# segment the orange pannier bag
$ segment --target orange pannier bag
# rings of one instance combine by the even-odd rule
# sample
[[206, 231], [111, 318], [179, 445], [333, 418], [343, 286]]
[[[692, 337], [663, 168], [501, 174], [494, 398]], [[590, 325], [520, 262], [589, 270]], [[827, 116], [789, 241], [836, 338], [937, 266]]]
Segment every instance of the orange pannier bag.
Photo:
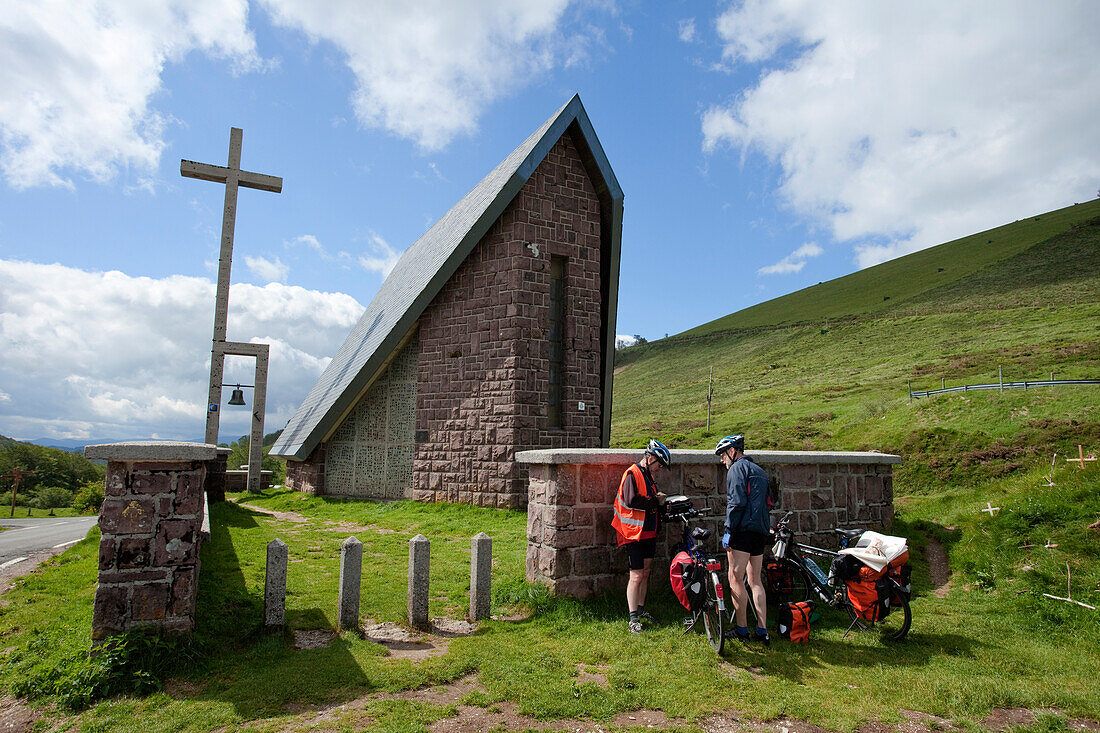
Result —
[[875, 622], [882, 618], [882, 608], [875, 580], [859, 580], [857, 581], [846, 581], [848, 597], [858, 616], [865, 620]]

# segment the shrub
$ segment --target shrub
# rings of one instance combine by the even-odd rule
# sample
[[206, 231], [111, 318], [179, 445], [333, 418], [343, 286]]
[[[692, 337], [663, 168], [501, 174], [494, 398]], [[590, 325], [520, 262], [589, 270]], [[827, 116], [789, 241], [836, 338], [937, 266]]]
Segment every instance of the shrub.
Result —
[[30, 699], [52, 698], [62, 707], [71, 711], [81, 710], [101, 699], [123, 693], [146, 694], [160, 689], [163, 677], [180, 668], [181, 662], [188, 666], [194, 665], [199, 659], [193, 647], [182, 638], [172, 637], [153, 629], [142, 629], [111, 637], [93, 651], [76, 651], [60, 658], [49, 659], [49, 655], [60, 643], [52, 633], [40, 633], [33, 637], [24, 649], [13, 652], [3, 665], [4, 674], [14, 680], [10, 689], [12, 694]]
[[38, 508], [51, 510], [55, 508], [70, 506], [73, 503], [74, 497], [72, 492], [62, 488], [50, 486], [39, 488], [34, 501]]
[[98, 480], [87, 483], [77, 491], [73, 498], [71, 505], [74, 510], [83, 513], [87, 512], [98, 513], [105, 497], [103, 482]]

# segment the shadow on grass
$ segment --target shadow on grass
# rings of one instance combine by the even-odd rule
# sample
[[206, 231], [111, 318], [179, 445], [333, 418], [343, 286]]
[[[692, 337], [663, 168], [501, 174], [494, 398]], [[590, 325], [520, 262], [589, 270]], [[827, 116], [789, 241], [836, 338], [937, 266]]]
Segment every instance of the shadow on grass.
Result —
[[811, 642], [805, 645], [773, 640], [771, 649], [780, 651], [783, 657], [779, 664], [768, 665], [769, 672], [788, 681], [802, 683], [809, 672], [836, 667], [838, 674], [861, 675], [860, 668], [890, 669], [924, 667], [932, 665], [937, 658], [949, 657], [974, 659], [976, 649], [987, 645], [972, 638], [948, 633], [911, 632], [903, 641], [883, 641], [882, 646], [866, 644], [868, 640], [879, 638], [873, 629], [845, 639], [830, 638], [811, 632]]
[[[228, 501], [211, 505], [211, 539], [202, 549], [202, 563], [196, 612], [196, 638], [206, 658], [202, 669], [193, 671], [218, 670], [203, 685], [196, 699], [231, 703], [237, 716], [248, 719], [286, 712], [292, 702], [328, 702], [336, 690], [371, 688], [370, 682], [357, 657], [379, 656], [385, 652], [351, 634], [335, 638], [324, 648], [294, 650], [292, 630], [268, 631], [263, 624], [264, 605], [262, 579], [266, 545], [263, 534], [249, 535], [248, 530], [260, 527], [255, 519], [263, 514]], [[294, 623], [304, 627], [326, 627], [326, 617], [322, 609], [314, 608], [294, 613]], [[242, 567], [259, 563], [261, 580], [250, 589]], [[247, 530], [235, 533], [236, 538], [256, 537], [256, 545], [236, 547], [230, 529]]]

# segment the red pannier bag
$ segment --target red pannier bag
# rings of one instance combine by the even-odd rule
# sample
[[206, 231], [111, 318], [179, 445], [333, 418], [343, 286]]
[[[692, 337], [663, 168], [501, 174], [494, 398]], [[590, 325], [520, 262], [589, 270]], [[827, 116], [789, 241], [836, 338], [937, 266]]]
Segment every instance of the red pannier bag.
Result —
[[670, 583], [677, 598], [686, 609], [691, 610], [691, 605], [687, 585], [685, 581], [685, 569], [689, 571], [686, 573], [688, 582], [692, 578], [691, 567], [695, 563], [686, 551], [680, 551], [672, 560], [669, 571], [670, 577]]

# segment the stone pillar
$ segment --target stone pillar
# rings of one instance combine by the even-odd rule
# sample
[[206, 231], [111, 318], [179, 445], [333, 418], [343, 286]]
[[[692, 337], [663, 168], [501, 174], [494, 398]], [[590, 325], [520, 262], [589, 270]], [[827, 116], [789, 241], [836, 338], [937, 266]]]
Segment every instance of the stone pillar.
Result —
[[491, 595], [492, 539], [483, 532], [472, 538], [470, 594], [469, 618], [472, 622], [488, 617], [490, 613]]
[[208, 465], [205, 489], [209, 503], [225, 501], [227, 461], [232, 449], [220, 446], [217, 450], [217, 458]]
[[356, 537], [349, 537], [342, 543], [341, 550], [338, 604], [339, 628], [346, 630], [358, 628], [359, 615], [362, 559], [362, 544]]
[[108, 460], [104, 499], [99, 520], [101, 535], [98, 584], [95, 597], [92, 625], [92, 640], [98, 643], [111, 634], [142, 626], [159, 626], [172, 631], [188, 632], [193, 629], [199, 567], [199, 553], [204, 512], [204, 484], [208, 464], [217, 459], [216, 445], [172, 442], [136, 442], [88, 446], [85, 451], [86, 458]]
[[430, 542], [423, 534], [418, 534], [409, 541], [409, 558], [408, 591], [407, 603], [409, 624], [414, 628], [427, 630], [430, 626], [428, 616], [430, 549]]
[[285, 622], [285, 601], [288, 560], [288, 546], [281, 540], [277, 538], [268, 544], [265, 580], [265, 608], [264, 617], [266, 626], [283, 626]]

